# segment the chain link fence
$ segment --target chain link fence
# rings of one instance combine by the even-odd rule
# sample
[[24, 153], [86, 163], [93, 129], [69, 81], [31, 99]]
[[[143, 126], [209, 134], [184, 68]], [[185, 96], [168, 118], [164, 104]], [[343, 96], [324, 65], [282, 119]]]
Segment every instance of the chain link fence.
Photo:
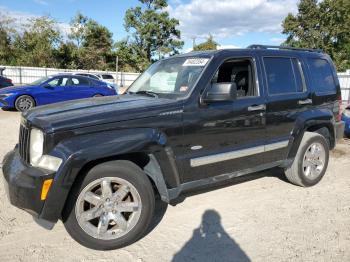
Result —
[[45, 77], [52, 75], [66, 73], [80, 73], [103, 74], [109, 74], [113, 76], [115, 83], [122, 87], [127, 87], [131, 85], [139, 75], [139, 73], [119, 72], [118, 71], [118, 75], [115, 71], [107, 71], [85, 70], [78, 70], [60, 69], [50, 68], [28, 67], [6, 66], [0, 65], [0, 68], [4, 68], [3, 75], [11, 79], [15, 85], [21, 85], [28, 84], [40, 78]]
[[345, 73], [338, 73], [338, 76], [341, 88], [343, 104], [350, 104], [350, 70], [349, 70]]

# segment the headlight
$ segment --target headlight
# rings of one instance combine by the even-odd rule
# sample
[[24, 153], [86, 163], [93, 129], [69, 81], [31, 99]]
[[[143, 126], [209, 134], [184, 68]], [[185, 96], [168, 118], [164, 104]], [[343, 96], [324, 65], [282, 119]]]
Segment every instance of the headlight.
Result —
[[30, 140], [30, 162], [32, 166], [47, 169], [53, 171], [57, 171], [62, 162], [63, 161], [59, 158], [48, 155], [43, 155], [44, 140], [44, 136], [43, 132], [38, 129], [33, 128], [31, 131]]
[[43, 132], [37, 129], [32, 128], [34, 129], [31, 130], [30, 141], [30, 161], [31, 165], [36, 166], [39, 162], [39, 161], [43, 154], [44, 136]]
[[9, 93], [5, 94], [0, 94], [0, 97], [7, 98], [5, 97], [9, 97], [13, 95], [13, 93]]

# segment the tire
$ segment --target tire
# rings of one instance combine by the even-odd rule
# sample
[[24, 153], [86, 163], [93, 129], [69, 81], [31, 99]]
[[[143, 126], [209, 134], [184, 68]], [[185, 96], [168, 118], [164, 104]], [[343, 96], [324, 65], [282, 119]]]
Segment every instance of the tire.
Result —
[[291, 183], [304, 187], [309, 187], [317, 184], [321, 180], [325, 173], [327, 169], [329, 158], [329, 146], [326, 138], [319, 134], [311, 132], [305, 132], [297, 153], [292, 165], [289, 168], [285, 169], [285, 174], [287, 178]]
[[104, 96], [100, 94], [96, 94], [92, 97], [102, 97]]
[[30, 96], [26, 95], [22, 95], [17, 98], [15, 102], [15, 107], [17, 111], [24, 112], [34, 107], [35, 107], [35, 103], [34, 99]]
[[[86, 247], [97, 250], [109, 250], [121, 248], [137, 241], [145, 235], [152, 221], [155, 207], [155, 198], [152, 186], [146, 174], [136, 165], [129, 161], [119, 160], [104, 163], [93, 167], [84, 178], [73, 186], [72, 190], [67, 200], [63, 215], [63, 222], [66, 229], [73, 239]], [[93, 199], [88, 201], [86, 200], [87, 192], [95, 194]], [[91, 214], [95, 214], [95, 219], [86, 218], [89, 210]], [[128, 211], [121, 211], [127, 204], [130, 205]], [[102, 184], [104, 183], [106, 189], [102, 194]], [[96, 195], [100, 197], [96, 201]], [[107, 188], [112, 189], [111, 193]], [[110, 187], [106, 186], [109, 182]]]
[[146, 234], [148, 234], [154, 230], [162, 220], [167, 210], [168, 206], [169, 205], [165, 202], [161, 200], [159, 196], [156, 196], [155, 199], [155, 206], [154, 215], [150, 224], [146, 232]]

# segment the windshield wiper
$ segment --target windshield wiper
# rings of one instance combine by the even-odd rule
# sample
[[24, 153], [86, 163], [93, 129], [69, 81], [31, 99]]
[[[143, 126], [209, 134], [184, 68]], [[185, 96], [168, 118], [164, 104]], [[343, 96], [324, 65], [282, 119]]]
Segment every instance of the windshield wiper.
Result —
[[157, 98], [159, 97], [157, 93], [151, 91], [142, 90], [138, 91], [135, 93], [132, 94], [138, 94], [145, 95]]

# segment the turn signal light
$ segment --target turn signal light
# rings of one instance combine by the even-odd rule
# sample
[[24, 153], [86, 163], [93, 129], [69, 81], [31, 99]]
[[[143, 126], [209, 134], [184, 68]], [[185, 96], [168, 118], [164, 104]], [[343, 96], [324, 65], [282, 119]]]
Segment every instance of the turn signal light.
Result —
[[53, 179], [47, 179], [49, 180], [45, 180], [42, 187], [41, 196], [41, 200], [46, 200], [47, 195], [50, 189], [51, 185], [53, 181]]

